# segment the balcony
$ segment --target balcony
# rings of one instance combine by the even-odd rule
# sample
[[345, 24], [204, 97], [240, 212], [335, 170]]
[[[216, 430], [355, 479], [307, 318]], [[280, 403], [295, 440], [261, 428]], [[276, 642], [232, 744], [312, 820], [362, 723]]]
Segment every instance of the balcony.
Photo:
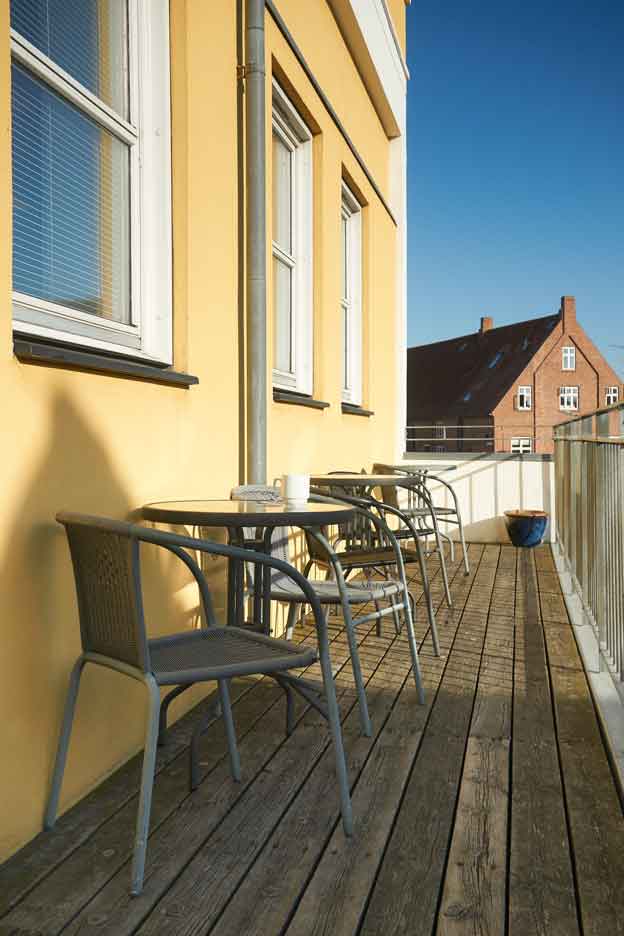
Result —
[[[433, 657], [417, 575], [412, 581], [427, 694], [426, 706], [416, 704], [407, 641], [389, 626], [359, 635], [374, 729], [372, 739], [361, 736], [345, 637], [339, 616], [329, 619], [353, 796], [355, 836], [346, 841], [341, 830], [329, 738], [321, 718], [300, 702], [297, 729], [285, 740], [283, 696], [269, 680], [240, 680], [233, 690], [243, 772], [242, 784], [231, 781], [221, 721], [213, 722], [204, 740], [203, 781], [195, 794], [188, 795], [187, 747], [198, 713], [196, 709], [177, 723], [159, 756], [145, 888], [138, 898], [128, 896], [129, 867], [141, 758], [130, 761], [0, 869], [0, 934], [192, 934], [199, 933], [464, 934], [616, 934], [624, 927], [624, 818], [612, 758], [576, 644], [550, 545], [525, 552], [503, 544], [470, 544], [471, 575], [465, 577], [458, 554], [449, 566], [454, 610], [445, 607], [438, 565], [430, 558], [442, 649], [440, 658]], [[305, 621], [296, 635], [304, 643], [315, 638]]]

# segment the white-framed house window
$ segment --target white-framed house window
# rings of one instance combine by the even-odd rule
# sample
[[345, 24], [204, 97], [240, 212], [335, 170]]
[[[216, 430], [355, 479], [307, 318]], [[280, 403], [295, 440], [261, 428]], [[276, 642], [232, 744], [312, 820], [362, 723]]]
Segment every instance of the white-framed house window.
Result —
[[529, 437], [515, 437], [511, 439], [511, 443], [510, 452], [516, 454], [530, 454], [532, 451], [532, 439]]
[[313, 264], [312, 135], [302, 119], [279, 85], [274, 80], [272, 114], [272, 269], [273, 291], [273, 385], [311, 395], [313, 388]]
[[577, 411], [579, 408], [579, 386], [563, 386], [559, 388], [559, 409], [565, 411]]
[[342, 359], [342, 397], [343, 401], [358, 405], [362, 403], [362, 207], [347, 185], [343, 182], [342, 187], [341, 220], [341, 294], [340, 306], [343, 354]]
[[519, 386], [517, 396], [517, 409], [521, 411], [528, 411], [532, 409], [532, 388], [529, 384], [524, 386]]
[[562, 348], [562, 370], [567, 371], [574, 371], [576, 368], [576, 348], [573, 346], [567, 346]]
[[619, 386], [607, 386], [605, 394], [605, 404], [606, 406], [617, 404], [619, 400]]
[[13, 315], [15, 331], [166, 363], [172, 363], [170, 99], [169, 78], [169, 4], [164, 0], [86, 0], [80, 3], [42, 0], [11, 0], [13, 235]]

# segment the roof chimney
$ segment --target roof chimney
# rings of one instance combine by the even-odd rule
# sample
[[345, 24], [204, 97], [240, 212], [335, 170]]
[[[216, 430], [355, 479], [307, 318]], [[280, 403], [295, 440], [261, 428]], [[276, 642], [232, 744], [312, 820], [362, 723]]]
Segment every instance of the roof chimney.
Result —
[[481, 317], [480, 322], [480, 331], [482, 334], [492, 329], [493, 327], [493, 318], [489, 316]]
[[564, 334], [568, 332], [574, 328], [576, 324], [576, 302], [574, 296], [561, 296], [561, 302], [560, 313], [562, 321]]

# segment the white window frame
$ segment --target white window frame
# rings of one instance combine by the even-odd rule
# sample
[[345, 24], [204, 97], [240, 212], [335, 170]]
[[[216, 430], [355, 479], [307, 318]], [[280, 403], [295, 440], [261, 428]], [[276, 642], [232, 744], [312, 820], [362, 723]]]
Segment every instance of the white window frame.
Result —
[[530, 437], [515, 437], [511, 439], [510, 450], [512, 454], [532, 454], [533, 449], [532, 440]]
[[607, 386], [605, 394], [605, 405], [608, 406], [617, 404], [619, 401], [619, 386], [615, 385], [611, 386]]
[[[313, 391], [313, 189], [312, 166], [312, 134], [303, 120], [278, 83], [273, 79], [272, 118], [272, 129], [289, 148], [293, 155], [293, 168], [291, 178], [292, 255], [287, 255], [272, 239], [272, 256], [277, 256], [289, 265], [293, 271], [292, 283], [291, 328], [291, 358], [294, 370], [287, 372], [273, 367], [273, 386], [311, 395]], [[273, 328], [276, 328], [276, 319], [273, 313]]]
[[342, 401], [357, 405], [362, 404], [362, 206], [347, 185], [343, 181], [341, 201], [341, 220], [346, 221], [346, 264], [347, 296], [341, 294], [340, 306], [341, 314], [342, 349]]
[[532, 410], [532, 387], [529, 385], [522, 385], [518, 387], [517, 400], [517, 409], [520, 411], [528, 411]]
[[559, 409], [562, 411], [578, 411], [579, 407], [579, 386], [561, 386], [559, 389]]
[[148, 360], [160, 364], [171, 364], [173, 349], [172, 320], [171, 129], [170, 102], [169, 4], [166, 0], [128, 0], [129, 113], [127, 120], [87, 89], [15, 30], [10, 31], [12, 59], [95, 122], [129, 147], [130, 163], [130, 324], [117, 322], [13, 291], [13, 325], [15, 331]]
[[576, 350], [575, 346], [564, 346], [562, 349], [562, 371], [576, 371]]

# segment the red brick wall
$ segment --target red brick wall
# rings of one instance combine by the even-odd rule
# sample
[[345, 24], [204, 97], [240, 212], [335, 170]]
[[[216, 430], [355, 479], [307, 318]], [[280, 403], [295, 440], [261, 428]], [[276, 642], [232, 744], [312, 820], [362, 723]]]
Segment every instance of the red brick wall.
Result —
[[[577, 414], [573, 412], [561, 411], [559, 407], [559, 386], [579, 386], [579, 414], [605, 406], [606, 386], [617, 385], [622, 399], [623, 388], [619, 378], [600, 353], [576, 319], [574, 297], [562, 297], [561, 320], [515, 384], [502, 399], [493, 411], [496, 430], [497, 451], [509, 451], [511, 437], [533, 436], [535, 440], [534, 451], [541, 453], [553, 453], [552, 426]], [[531, 385], [533, 390], [532, 410], [527, 412], [515, 410], [515, 399], [520, 385]], [[576, 371], [563, 371], [562, 366], [562, 350], [563, 346], [574, 346], [576, 350]]]

